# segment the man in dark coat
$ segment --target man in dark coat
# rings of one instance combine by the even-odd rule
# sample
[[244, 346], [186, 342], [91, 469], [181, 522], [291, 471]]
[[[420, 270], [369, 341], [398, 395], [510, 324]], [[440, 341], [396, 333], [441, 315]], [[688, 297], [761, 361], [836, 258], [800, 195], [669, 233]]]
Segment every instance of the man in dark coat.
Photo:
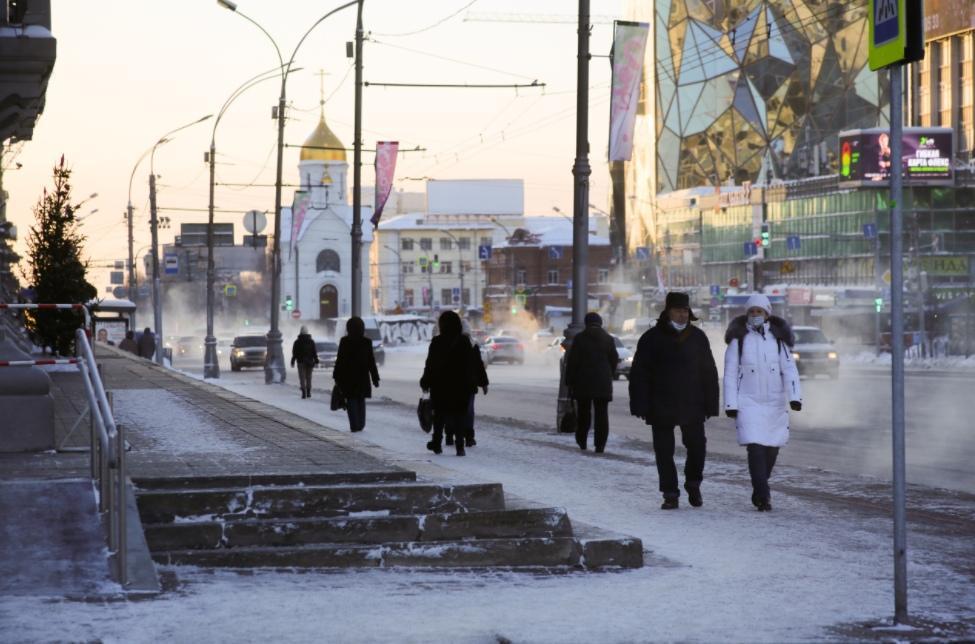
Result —
[[[442, 421], [444, 431], [453, 435], [457, 456], [464, 456], [467, 436], [466, 419], [472, 393], [478, 384], [479, 377], [472, 353], [473, 348], [468, 337], [464, 335], [460, 317], [454, 311], [445, 311], [438, 320], [439, 334], [431, 340], [420, 384], [421, 390], [430, 392], [434, 413]], [[436, 432], [432, 440], [427, 447], [436, 453], [441, 453], [440, 437]]]
[[372, 340], [365, 336], [365, 323], [360, 317], [354, 316], [349, 319], [346, 324], [347, 335], [340, 340], [333, 372], [336, 387], [340, 389], [346, 400], [346, 406], [351, 432], [363, 431], [366, 420], [366, 399], [371, 397], [372, 386], [379, 387], [380, 379], [374, 355]]
[[152, 360], [156, 350], [156, 341], [155, 336], [149, 327], [146, 327], [138, 341], [138, 355], [148, 360]]
[[586, 449], [593, 408], [595, 419], [594, 448], [597, 453], [603, 453], [608, 437], [608, 405], [612, 398], [613, 376], [617, 368], [619, 359], [614, 340], [602, 327], [602, 318], [596, 313], [588, 313], [585, 317], [585, 329], [574, 337], [566, 359], [565, 382], [569, 388], [570, 396], [577, 402], [577, 416], [576, 441], [582, 451]]
[[299, 334], [293, 344], [291, 360], [292, 368], [297, 364], [302, 399], [311, 398], [311, 382], [313, 370], [319, 361], [315, 343], [306, 326], [301, 326]]
[[126, 331], [124, 339], [119, 344], [119, 349], [130, 352], [137, 355], [139, 354], [139, 349], [134, 337], [134, 331]]
[[697, 318], [692, 314], [687, 293], [671, 292], [666, 295], [665, 307], [656, 324], [641, 337], [634, 358], [629, 379], [630, 413], [645, 420], [652, 428], [653, 445], [659, 480], [659, 488], [665, 498], [661, 509], [677, 509], [680, 494], [674, 456], [675, 445], [674, 428], [680, 426], [683, 443], [687, 451], [684, 486], [691, 506], [700, 507], [703, 503], [700, 487], [702, 482], [706, 451], [705, 419], [718, 415], [719, 392], [717, 370], [705, 332], [689, 323]]

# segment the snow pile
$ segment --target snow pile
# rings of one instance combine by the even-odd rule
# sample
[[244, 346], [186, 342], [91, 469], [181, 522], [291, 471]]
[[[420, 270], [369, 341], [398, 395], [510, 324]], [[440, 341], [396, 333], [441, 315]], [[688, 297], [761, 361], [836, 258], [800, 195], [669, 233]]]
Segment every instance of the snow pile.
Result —
[[[907, 355], [905, 359], [905, 366], [918, 369], [950, 369], [975, 370], [975, 355], [967, 357], [961, 356], [949, 356], [920, 358]], [[871, 351], [863, 351], [843, 357], [844, 363], [862, 366], [878, 366], [889, 367], [891, 363], [891, 354], [884, 352], [879, 355]]]

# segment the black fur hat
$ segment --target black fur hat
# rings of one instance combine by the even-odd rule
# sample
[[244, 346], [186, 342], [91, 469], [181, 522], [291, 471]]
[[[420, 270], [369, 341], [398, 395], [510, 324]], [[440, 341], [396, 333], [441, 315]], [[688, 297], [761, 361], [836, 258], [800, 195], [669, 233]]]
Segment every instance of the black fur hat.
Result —
[[689, 321], [695, 321], [699, 319], [693, 314], [690, 305], [689, 297], [688, 293], [672, 291], [667, 293], [665, 301], [665, 308], [661, 315], [662, 319], [670, 308], [686, 308], [689, 312]]

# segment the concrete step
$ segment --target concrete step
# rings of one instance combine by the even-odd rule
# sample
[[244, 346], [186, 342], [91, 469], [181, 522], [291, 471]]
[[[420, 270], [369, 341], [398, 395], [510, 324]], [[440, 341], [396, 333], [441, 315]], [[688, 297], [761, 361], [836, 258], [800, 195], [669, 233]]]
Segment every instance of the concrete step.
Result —
[[316, 543], [355, 543], [361, 545], [392, 542], [543, 537], [572, 537], [572, 526], [564, 510], [559, 508], [503, 510], [399, 516], [350, 516], [337, 518], [243, 519], [155, 524], [145, 525], [145, 534], [152, 551], [247, 547], [252, 546], [291, 546]]
[[153, 556], [158, 563], [168, 565], [191, 565], [205, 567], [249, 568], [254, 567], [285, 568], [358, 568], [373, 567], [460, 568], [552, 568], [581, 566], [582, 554], [576, 541], [568, 537], [549, 538], [495, 539], [441, 542], [397, 542], [375, 545], [324, 543], [292, 547], [259, 546], [205, 550], [177, 550], [156, 552]]
[[346, 516], [356, 512], [385, 511], [395, 515], [504, 509], [504, 495], [500, 484], [437, 485], [433, 484], [405, 483], [401, 484], [275, 486], [255, 486], [241, 490], [228, 488], [173, 490], [143, 490], [138, 493], [139, 512], [144, 523], [169, 523], [180, 517], [206, 517], [212, 519], [235, 517], [261, 517], [270, 518], [319, 516], [324, 517]]
[[403, 470], [391, 470], [372, 472], [324, 473], [267, 474], [198, 476], [194, 477], [145, 477], [132, 479], [135, 486], [141, 490], [180, 489], [215, 489], [244, 488], [256, 486], [283, 486], [392, 483], [397, 482], [415, 482], [416, 478], [415, 472]]

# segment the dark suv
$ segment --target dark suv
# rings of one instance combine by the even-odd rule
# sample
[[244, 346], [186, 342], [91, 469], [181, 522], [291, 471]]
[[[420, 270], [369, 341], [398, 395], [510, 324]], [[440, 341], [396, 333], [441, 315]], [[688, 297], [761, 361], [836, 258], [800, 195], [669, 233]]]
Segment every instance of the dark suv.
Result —
[[232, 343], [230, 353], [230, 363], [232, 371], [239, 371], [244, 367], [263, 367], [265, 362], [267, 341], [266, 337], [262, 335], [247, 335], [245, 336], [236, 336]]

